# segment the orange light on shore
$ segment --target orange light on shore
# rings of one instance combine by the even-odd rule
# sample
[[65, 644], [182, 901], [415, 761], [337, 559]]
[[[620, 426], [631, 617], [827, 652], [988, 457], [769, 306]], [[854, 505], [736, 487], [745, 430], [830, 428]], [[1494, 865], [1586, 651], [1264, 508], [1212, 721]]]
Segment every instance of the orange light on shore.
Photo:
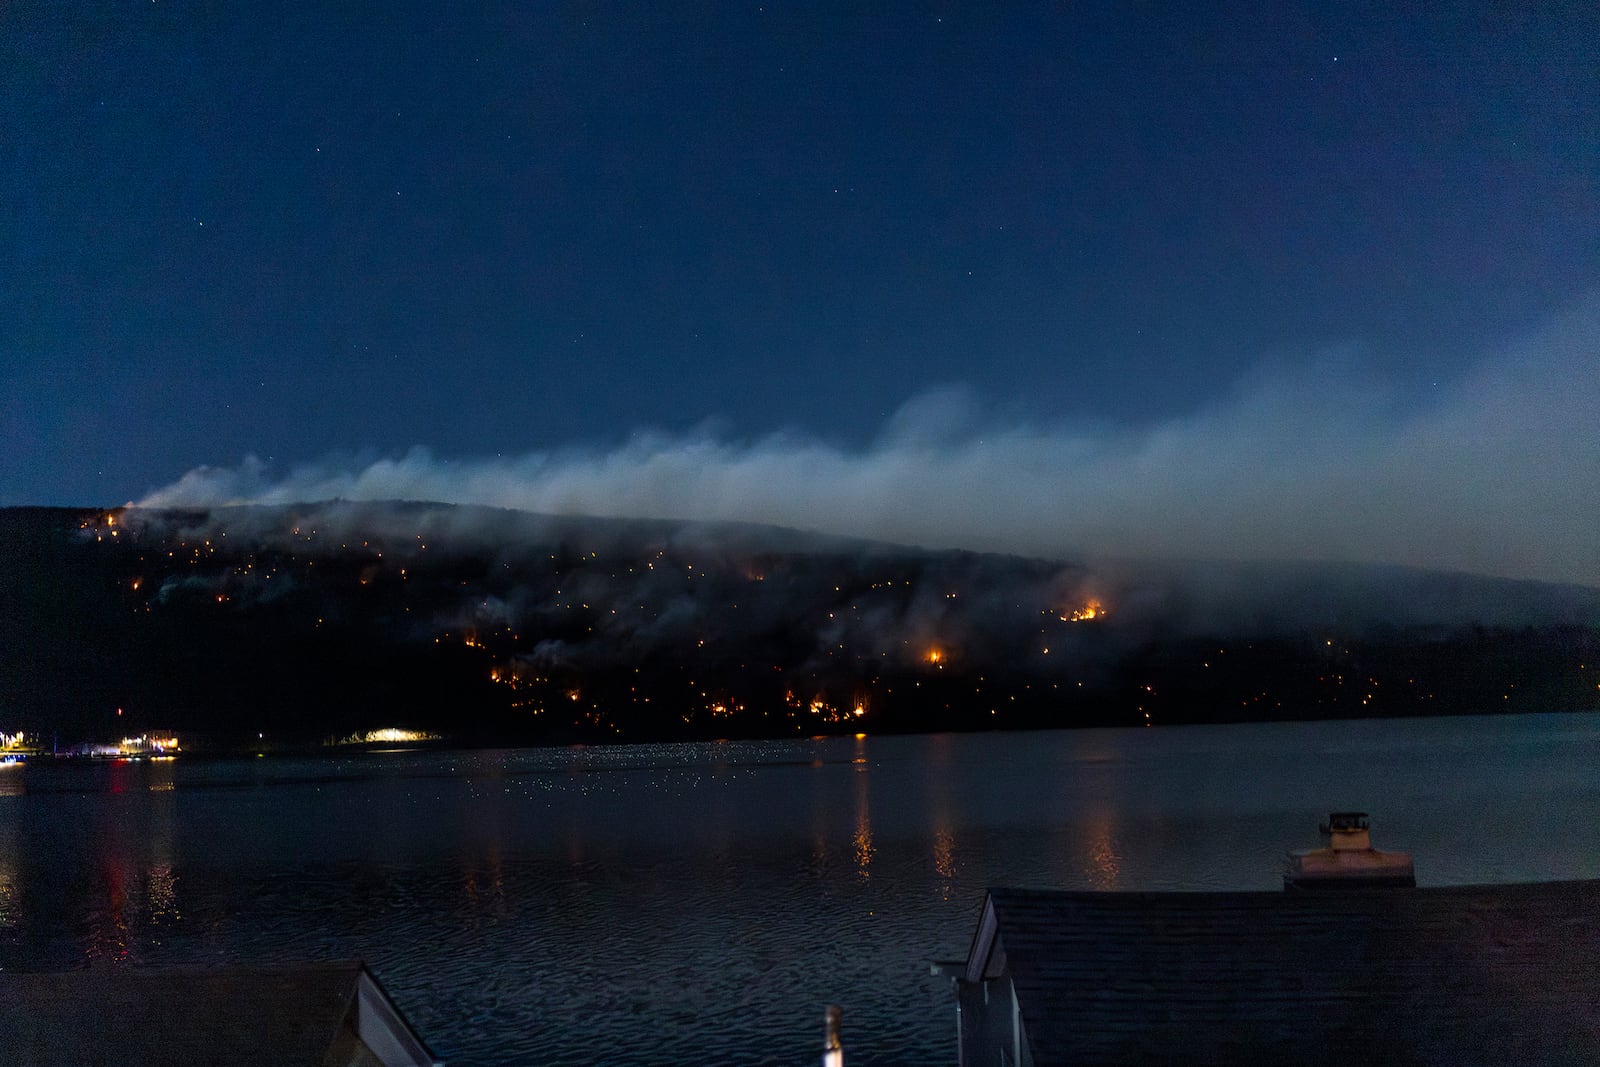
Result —
[[925, 657], [928, 664], [939, 665], [945, 660], [945, 653], [940, 649], [936, 647], [928, 649]]
[[1060, 616], [1061, 621], [1070, 622], [1083, 622], [1103, 619], [1108, 613], [1103, 603], [1097, 600], [1089, 600], [1082, 607], [1074, 609]]

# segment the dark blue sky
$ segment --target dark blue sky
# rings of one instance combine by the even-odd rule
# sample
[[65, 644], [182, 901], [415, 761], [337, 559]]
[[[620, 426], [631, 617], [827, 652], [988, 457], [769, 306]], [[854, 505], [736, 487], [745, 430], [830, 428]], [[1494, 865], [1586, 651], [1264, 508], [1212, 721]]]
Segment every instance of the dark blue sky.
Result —
[[135, 498], [201, 464], [235, 464], [248, 452], [284, 465], [358, 448], [392, 454], [417, 443], [460, 458], [621, 441], [640, 426], [678, 433], [714, 418], [734, 440], [786, 428], [848, 448], [874, 438], [900, 404], [936, 385], [961, 382], [1008, 419], [1142, 426], [1200, 409], [1263, 363], [1293, 365], [1352, 347], [1364, 372], [1417, 396], [1595, 291], [1600, 278], [1600, 20], [1592, 5], [1439, 4], [1429, 16], [1396, 16], [1392, 4], [895, 5], [892, 15], [811, 5], [47, 3], [11, 0], [0, 20], [0, 503], [105, 503]]

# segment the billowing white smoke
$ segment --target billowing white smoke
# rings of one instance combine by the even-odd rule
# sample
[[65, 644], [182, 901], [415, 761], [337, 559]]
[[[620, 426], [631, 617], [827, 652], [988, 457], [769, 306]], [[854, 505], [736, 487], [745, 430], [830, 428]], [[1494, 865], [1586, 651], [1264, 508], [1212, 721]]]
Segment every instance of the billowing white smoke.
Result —
[[751, 443], [702, 434], [676, 438], [643, 432], [616, 450], [539, 452], [512, 459], [443, 461], [420, 447], [397, 458], [308, 464], [278, 476], [253, 458], [232, 469], [201, 467], [138, 502], [149, 507], [392, 499], [469, 503], [558, 514], [748, 521], [935, 547], [958, 547], [1076, 558], [1143, 557], [1385, 562], [1600, 586], [1600, 301], [1595, 301], [1426, 397], [1404, 397], [1330, 369], [1261, 377], [1240, 384], [1225, 402], [1185, 417], [1141, 429], [988, 425], [959, 389], [926, 394], [905, 405], [871, 446], [852, 451], [785, 432]]

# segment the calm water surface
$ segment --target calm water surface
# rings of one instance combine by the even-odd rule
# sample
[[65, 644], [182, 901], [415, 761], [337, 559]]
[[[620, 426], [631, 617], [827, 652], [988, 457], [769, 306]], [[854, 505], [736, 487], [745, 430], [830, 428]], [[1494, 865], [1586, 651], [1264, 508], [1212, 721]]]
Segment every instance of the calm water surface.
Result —
[[441, 1057], [452, 1063], [814, 1063], [825, 1003], [843, 1003], [851, 1063], [952, 1063], [955, 1053], [952, 997], [924, 961], [964, 955], [986, 886], [998, 884], [1100, 889], [1276, 889], [1285, 848], [1315, 845], [1317, 821], [1331, 808], [1371, 810], [1378, 844], [1414, 851], [1420, 884], [1600, 877], [1600, 714], [540, 750], [379, 753], [305, 760], [195, 761], [0, 768], [0, 968], [11, 970], [178, 963], [364, 957]]

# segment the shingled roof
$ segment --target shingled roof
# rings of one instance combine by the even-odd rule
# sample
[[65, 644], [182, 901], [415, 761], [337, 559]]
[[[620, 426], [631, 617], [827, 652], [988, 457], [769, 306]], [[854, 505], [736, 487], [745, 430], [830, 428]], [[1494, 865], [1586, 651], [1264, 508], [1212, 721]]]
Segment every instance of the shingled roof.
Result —
[[321, 1067], [381, 1067], [392, 1064], [432, 1064], [436, 1062], [365, 967], [356, 961], [279, 967], [144, 968], [105, 966], [55, 973], [0, 974], [0, 1061], [30, 1067], [69, 1065], [75, 1067], [227, 1064], [231, 1067], [284, 1067], [299, 1064]]
[[963, 976], [968, 983], [1009, 976], [1034, 1065], [1182, 1062], [1188, 1064], [1590, 1064], [1600, 1063], [1600, 881], [1342, 892], [1112, 893], [992, 889]]

